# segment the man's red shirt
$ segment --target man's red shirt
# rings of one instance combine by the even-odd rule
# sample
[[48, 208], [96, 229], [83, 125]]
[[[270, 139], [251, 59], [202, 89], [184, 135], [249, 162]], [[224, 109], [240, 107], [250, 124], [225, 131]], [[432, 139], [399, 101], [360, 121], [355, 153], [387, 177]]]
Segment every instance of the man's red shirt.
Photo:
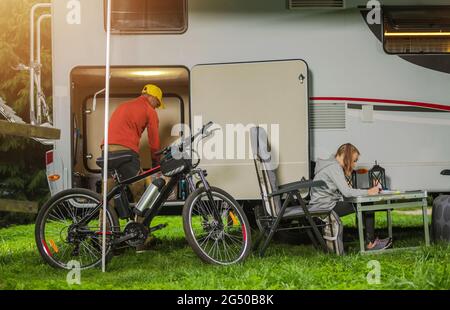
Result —
[[148, 141], [153, 160], [157, 160], [157, 156], [154, 153], [160, 150], [159, 125], [159, 119], [157, 113], [144, 96], [141, 96], [133, 100], [122, 103], [113, 113], [109, 122], [109, 144], [120, 145], [139, 153], [139, 148], [141, 136], [144, 130], [147, 129], [148, 137]]

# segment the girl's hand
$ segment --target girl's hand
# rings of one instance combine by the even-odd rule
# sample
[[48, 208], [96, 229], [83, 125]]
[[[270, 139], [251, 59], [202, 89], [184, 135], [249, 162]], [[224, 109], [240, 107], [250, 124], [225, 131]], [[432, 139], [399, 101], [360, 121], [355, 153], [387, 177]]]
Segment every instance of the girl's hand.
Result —
[[380, 189], [378, 188], [380, 187], [376, 186], [371, 188], [368, 190], [368, 195], [375, 195], [379, 194]]

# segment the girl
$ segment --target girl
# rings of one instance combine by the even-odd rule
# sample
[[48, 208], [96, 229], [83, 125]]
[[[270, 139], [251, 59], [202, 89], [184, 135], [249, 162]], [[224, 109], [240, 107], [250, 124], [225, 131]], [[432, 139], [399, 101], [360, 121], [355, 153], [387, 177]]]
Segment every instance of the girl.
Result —
[[[333, 231], [338, 233], [336, 243], [327, 241], [327, 244], [335, 250], [339, 254], [343, 254], [342, 231], [342, 225], [339, 218], [352, 213], [356, 211], [352, 203], [342, 201], [344, 197], [352, 197], [378, 194], [380, 189], [377, 184], [368, 190], [354, 189], [349, 186], [346, 180], [345, 176], [351, 176], [352, 172], [356, 166], [360, 153], [356, 147], [349, 143], [339, 146], [336, 155], [326, 160], [319, 159], [316, 164], [314, 181], [322, 180], [327, 184], [328, 188], [320, 187], [313, 187], [311, 190], [311, 200], [309, 204], [311, 209], [333, 210], [337, 216], [332, 217], [333, 227]], [[373, 212], [364, 212], [365, 233], [368, 243], [365, 247], [369, 250], [377, 250], [384, 249], [390, 246], [391, 242], [390, 238], [381, 240], [374, 237], [375, 223], [375, 216]], [[325, 229], [324, 238], [328, 241], [333, 239], [330, 229]]]

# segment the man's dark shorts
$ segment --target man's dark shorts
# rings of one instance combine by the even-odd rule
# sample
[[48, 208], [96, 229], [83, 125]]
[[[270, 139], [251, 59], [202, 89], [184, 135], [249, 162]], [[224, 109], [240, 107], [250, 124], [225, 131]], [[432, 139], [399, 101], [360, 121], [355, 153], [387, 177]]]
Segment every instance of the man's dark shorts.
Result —
[[121, 151], [117, 151], [109, 152], [109, 156], [110, 158], [115, 156], [126, 155], [131, 155], [133, 159], [129, 162], [123, 165], [117, 169], [119, 176], [121, 180], [125, 180], [133, 177], [138, 175], [140, 172], [140, 162], [139, 155], [133, 151], [131, 150], [119, 150]]

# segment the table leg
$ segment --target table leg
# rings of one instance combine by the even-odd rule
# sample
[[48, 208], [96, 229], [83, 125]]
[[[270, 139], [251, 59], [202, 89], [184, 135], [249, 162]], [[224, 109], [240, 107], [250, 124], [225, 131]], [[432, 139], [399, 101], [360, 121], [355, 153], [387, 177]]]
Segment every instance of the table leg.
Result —
[[363, 220], [362, 218], [363, 214], [361, 210], [361, 205], [359, 202], [357, 205], [357, 209], [358, 227], [358, 232], [360, 245], [360, 249], [361, 253], [364, 253], [365, 251], [365, 242], [364, 233]]
[[426, 246], [429, 246], [430, 244], [429, 228], [428, 223], [427, 207], [428, 207], [427, 199], [425, 197], [423, 200], [423, 204], [422, 208], [423, 212], [423, 220], [424, 228], [425, 240]]
[[[392, 209], [387, 209], [387, 222], [389, 238], [393, 239], [392, 238], [393, 236], [392, 227]], [[391, 204], [391, 201], [388, 201], [387, 204]]]

